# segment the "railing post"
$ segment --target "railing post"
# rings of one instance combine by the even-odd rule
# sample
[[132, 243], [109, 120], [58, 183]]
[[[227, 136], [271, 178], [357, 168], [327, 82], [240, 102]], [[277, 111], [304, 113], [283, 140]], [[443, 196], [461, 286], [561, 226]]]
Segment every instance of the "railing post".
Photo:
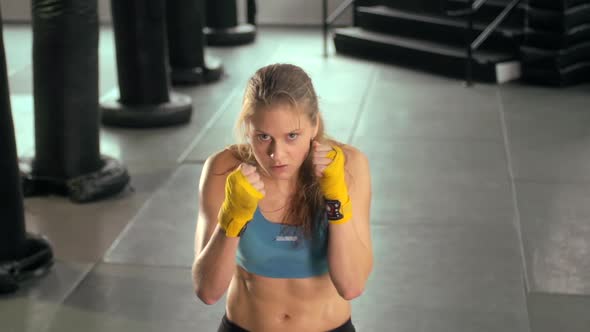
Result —
[[357, 1], [353, 1], [352, 6], [353, 13], [352, 18], [352, 24], [353, 26], [357, 26], [357, 8], [358, 6]]
[[473, 27], [473, 23], [474, 9], [473, 11], [474, 0], [470, 0], [469, 3], [468, 27], [468, 31], [466, 41], [467, 60], [466, 61], [466, 86], [472, 86], [473, 82], [472, 63], [473, 54], [472, 43], [472, 38], [474, 31]]

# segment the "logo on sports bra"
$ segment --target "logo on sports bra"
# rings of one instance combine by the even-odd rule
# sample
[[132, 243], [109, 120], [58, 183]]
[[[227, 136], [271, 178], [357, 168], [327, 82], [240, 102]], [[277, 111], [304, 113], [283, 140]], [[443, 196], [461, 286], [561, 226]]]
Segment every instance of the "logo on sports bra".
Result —
[[280, 236], [276, 236], [275, 239], [277, 241], [281, 241], [292, 242], [297, 241], [298, 237], [296, 236], [284, 236], [278, 235]]

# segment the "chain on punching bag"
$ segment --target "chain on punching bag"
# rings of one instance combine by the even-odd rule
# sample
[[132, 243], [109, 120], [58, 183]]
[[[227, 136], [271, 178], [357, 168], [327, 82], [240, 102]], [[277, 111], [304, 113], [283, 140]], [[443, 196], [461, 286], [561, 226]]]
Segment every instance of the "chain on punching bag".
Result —
[[0, 294], [15, 292], [18, 288], [18, 283], [33, 276], [42, 275], [49, 269], [53, 261], [53, 255], [49, 243], [43, 239], [32, 235], [25, 232], [25, 225], [23, 201], [17, 157], [16, 145], [11, 110], [6, 67], [5, 51], [2, 35], [2, 26], [0, 26], [0, 203], [0, 254]]
[[238, 45], [254, 42], [256, 35], [256, 5], [255, 0], [246, 0], [247, 8], [247, 23], [243, 24], [239, 24], [238, 19], [236, 0], [204, 0], [206, 3], [206, 26], [205, 30], [207, 45], [227, 46]]
[[47, 194], [69, 195], [72, 200], [78, 202], [87, 202], [113, 195], [123, 190], [129, 181], [126, 168], [114, 159], [100, 155], [99, 140], [98, 81], [98, 21], [97, 4], [95, 0], [32, 0], [33, 46], [33, 88], [35, 108], [35, 156], [30, 167], [30, 174], [24, 178], [24, 190], [26, 195]]
[[165, 9], [165, 0], [131, 0], [121, 1], [113, 0], [111, 4], [113, 24], [115, 39], [118, 78], [120, 98], [102, 102], [103, 118], [103, 123], [107, 125], [138, 128], [167, 126], [185, 123], [189, 121], [192, 114], [192, 101], [190, 97], [169, 92], [170, 82], [168, 75], [168, 66]]
[[173, 84], [198, 84], [204, 82], [212, 82], [220, 79], [222, 72], [221, 60], [205, 55], [205, 40], [203, 31], [204, 25], [204, 0], [168, 0], [166, 3], [167, 21], [168, 41], [168, 46], [171, 70], [171, 79]]

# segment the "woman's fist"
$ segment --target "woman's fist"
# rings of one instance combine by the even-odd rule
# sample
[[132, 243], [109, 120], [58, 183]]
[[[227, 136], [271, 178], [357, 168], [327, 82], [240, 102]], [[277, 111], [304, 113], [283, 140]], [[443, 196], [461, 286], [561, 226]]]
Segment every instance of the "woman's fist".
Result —
[[318, 177], [323, 177], [323, 172], [334, 159], [328, 157], [329, 152], [334, 151], [331, 145], [321, 144], [315, 140], [312, 145], [313, 153], [313, 159], [312, 157], [313, 162], [315, 175]]
[[319, 178], [320, 188], [326, 200], [326, 205], [327, 217], [330, 222], [336, 224], [344, 223], [351, 219], [352, 213], [352, 209], [345, 177], [345, 156], [343, 150], [338, 146], [331, 146], [313, 142], [313, 159], [314, 171]]
[[228, 175], [225, 186], [225, 199], [222, 205], [218, 216], [218, 220], [221, 227], [225, 232], [226, 236], [231, 237], [235, 237], [240, 236], [245, 229], [248, 222], [251, 221], [256, 210], [259, 201], [265, 195], [264, 185], [255, 167], [243, 163], [235, 170]]
[[258, 172], [256, 167], [245, 163], [241, 163], [238, 168], [251, 185], [259, 192], [263, 195], [265, 194], [264, 184]]

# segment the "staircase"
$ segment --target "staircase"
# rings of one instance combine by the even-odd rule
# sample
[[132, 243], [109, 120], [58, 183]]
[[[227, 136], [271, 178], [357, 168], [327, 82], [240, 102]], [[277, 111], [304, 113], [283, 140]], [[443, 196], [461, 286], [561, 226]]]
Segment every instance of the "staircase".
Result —
[[[355, 27], [334, 29], [334, 43], [338, 53], [368, 58], [411, 67], [442, 75], [460, 78], [465, 76], [467, 59], [466, 42], [467, 22], [465, 18], [451, 17], [447, 15], [444, 9], [463, 8], [469, 5], [467, 0], [425, 1], [373, 1], [357, 1], [355, 12]], [[523, 35], [524, 11], [522, 6], [517, 8], [473, 55], [472, 64], [473, 77], [477, 80], [488, 82], [502, 82], [518, 78], [520, 67], [518, 60], [519, 48]], [[506, 5], [507, 0], [490, 0], [474, 15], [474, 34], [472, 41], [497, 16]]]
[[523, 64], [523, 79], [529, 82], [550, 85], [556, 85], [561, 86], [590, 81], [590, 0], [529, 0], [528, 18], [525, 25], [524, 39], [521, 49], [521, 57]]

